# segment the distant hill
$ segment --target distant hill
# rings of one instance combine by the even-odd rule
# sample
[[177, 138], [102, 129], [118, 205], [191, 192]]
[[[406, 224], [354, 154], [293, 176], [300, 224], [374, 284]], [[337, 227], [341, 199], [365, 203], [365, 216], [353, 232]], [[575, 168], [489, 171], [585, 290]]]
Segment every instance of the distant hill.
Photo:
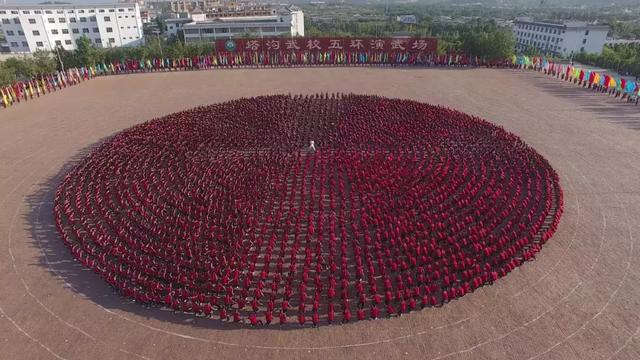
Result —
[[640, 3], [638, 0], [558, 0], [544, 0], [541, 5], [541, 0], [422, 0], [418, 2], [431, 4], [436, 3], [444, 3], [460, 5], [465, 4], [475, 4], [489, 6], [494, 6], [498, 5], [507, 6], [513, 6], [534, 7], [538, 6], [549, 7], [579, 6], [600, 7], [606, 7], [614, 4], [618, 6], [638, 6]]

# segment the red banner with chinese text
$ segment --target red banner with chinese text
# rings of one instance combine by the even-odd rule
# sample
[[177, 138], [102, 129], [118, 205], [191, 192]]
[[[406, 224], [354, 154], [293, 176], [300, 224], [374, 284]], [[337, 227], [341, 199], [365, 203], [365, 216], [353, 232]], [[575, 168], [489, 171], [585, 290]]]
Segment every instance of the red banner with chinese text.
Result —
[[437, 50], [437, 38], [329, 38], [325, 37], [321, 38], [300, 37], [298, 38], [278, 38], [244, 39], [215, 40], [215, 45], [216, 51], [281, 51], [285, 50], [298, 51], [338, 51], [385, 52], [395, 51], [435, 53]]

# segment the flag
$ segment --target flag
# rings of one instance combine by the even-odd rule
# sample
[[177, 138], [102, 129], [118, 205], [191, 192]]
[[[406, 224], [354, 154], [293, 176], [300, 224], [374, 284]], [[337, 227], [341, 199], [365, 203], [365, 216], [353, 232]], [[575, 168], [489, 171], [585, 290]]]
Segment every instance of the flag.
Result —
[[0, 93], [2, 97], [2, 103], [5, 109], [6, 108], [9, 106], [9, 102], [6, 95], [5, 94], [4, 90], [1, 87], [0, 89]]

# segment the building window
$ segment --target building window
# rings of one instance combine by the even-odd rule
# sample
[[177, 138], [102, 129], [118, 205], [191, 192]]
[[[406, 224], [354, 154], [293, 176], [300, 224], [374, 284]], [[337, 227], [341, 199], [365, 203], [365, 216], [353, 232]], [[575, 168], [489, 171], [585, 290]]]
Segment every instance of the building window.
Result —
[[42, 47], [44, 46], [43, 43], [44, 42], [38, 41], [36, 43], [37, 48], [38, 47]]
[[18, 47], [18, 43], [16, 42], [11, 42], [10, 45], [11, 43], [11, 47]]
[[113, 32], [113, 29], [111, 27], [107, 27], [106, 30], [107, 33], [109, 33]]
[[56, 46], [61, 46], [62, 44], [63, 43], [59, 40], [56, 40], [55, 42]]
[[115, 12], [115, 10], [113, 9], [109, 9], [110, 14], [111, 13]]
[[72, 41], [68, 39], [66, 40], [65, 41], [66, 46], [67, 45], [71, 45], [72, 43]]
[[18, 14], [18, 11], [11, 11], [11, 14]]
[[79, 29], [75, 28], [73, 30], [72, 28], [72, 33], [77, 34], [79, 33]]
[[86, 11], [82, 10], [78, 10], [79, 13], [83, 13]]
[[585, 36], [588, 36], [589, 34], [589, 30], [586, 30], [585, 32]]
[[580, 52], [584, 52], [585, 50], [585, 48], [583, 47], [581, 47]]
[[55, 19], [53, 18], [48, 18], [47, 21], [48, 19], [48, 23], [55, 23]]
[[25, 11], [24, 9], [23, 14], [30, 14], [30, 11], [26, 10]]
[[69, 34], [69, 30], [65, 28], [66, 29], [62, 29], [62, 33], [65, 34]]
[[115, 43], [115, 38], [110, 38], [108, 39], [109, 43]]
[[103, 9], [99, 9], [99, 13], [103, 13], [106, 11]]
[[56, 29], [52, 29], [51, 32], [53, 35], [58, 35], [59, 31]]
[[10, 20], [8, 19], [2, 19], [2, 23], [5, 24], [10, 24]]
[[6, 33], [7, 35], [12, 36], [14, 35], [14, 31], [10, 30], [7, 30]]
[[101, 44], [102, 43], [101, 39], [97, 38], [99, 39], [95, 39], [95, 43], [97, 44]]
[[95, 13], [95, 9], [91, 9], [87, 12], [91, 13]]
[[119, 12], [124, 12], [124, 9], [123, 8], [119, 8], [118, 11]]
[[23, 31], [22, 30], [18, 30], [18, 35], [23, 36], [25, 35]]
[[586, 44], [587, 43], [587, 39], [583, 39], [583, 40], [582, 44]]
[[40, 10], [36, 10], [35, 9], [34, 14], [42, 14], [42, 11]]
[[59, 18], [58, 21], [59, 19], [59, 23], [66, 23], [66, 18]]
[[99, 28], [93, 28], [93, 32], [95, 33], [99, 33]]
[[96, 17], [95, 16], [91, 16], [89, 20], [93, 22], [97, 21], [96, 20]]
[[110, 22], [111, 21], [109, 16], [105, 16], [104, 19], [105, 22]]
[[83, 28], [82, 31], [84, 33], [89, 33], [90, 32], [88, 28]]
[[24, 47], [28, 47], [28, 42], [24, 41], [22, 41], [22, 46]]
[[14, 19], [14, 24], [20, 24], [21, 23], [19, 19], [17, 18]]
[[80, 17], [80, 22], [86, 22], [87, 21], [86, 17]]
[[32, 33], [34, 36], [39, 36], [40, 34], [38, 30], [33, 30]]
[[31, 18], [27, 20], [29, 21], [28, 22], [31, 24], [36, 24], [36, 19], [32, 18]]
[[58, 14], [62, 14], [65, 12], [62, 10], [57, 10], [56, 13]]

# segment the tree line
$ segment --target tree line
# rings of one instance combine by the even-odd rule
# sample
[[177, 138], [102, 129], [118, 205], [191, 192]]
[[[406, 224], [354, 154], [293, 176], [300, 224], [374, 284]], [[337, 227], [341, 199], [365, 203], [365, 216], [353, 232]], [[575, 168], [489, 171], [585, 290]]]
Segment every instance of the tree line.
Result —
[[31, 57], [17, 58], [9, 58], [4, 61], [0, 62], [0, 86], [12, 84], [15, 80], [29, 79], [39, 74], [48, 74], [54, 72], [58, 66], [55, 60], [49, 52], [41, 51], [36, 51]]
[[511, 29], [498, 26], [494, 20], [476, 19], [464, 24], [433, 22], [427, 18], [419, 19], [416, 24], [402, 24], [392, 17], [388, 20], [350, 20], [346, 21], [338, 20], [330, 22], [308, 20], [305, 24], [305, 32], [307, 36], [366, 37], [386, 37], [401, 33], [417, 37], [439, 37], [439, 53], [463, 52], [469, 55], [490, 59], [502, 59], [511, 57], [514, 53], [515, 39]]
[[606, 45], [601, 54], [590, 54], [582, 53], [574, 56], [574, 60], [584, 64], [615, 70], [615, 71], [624, 75], [632, 75], [638, 77], [640, 76], [640, 44], [617, 44], [615, 45]]

